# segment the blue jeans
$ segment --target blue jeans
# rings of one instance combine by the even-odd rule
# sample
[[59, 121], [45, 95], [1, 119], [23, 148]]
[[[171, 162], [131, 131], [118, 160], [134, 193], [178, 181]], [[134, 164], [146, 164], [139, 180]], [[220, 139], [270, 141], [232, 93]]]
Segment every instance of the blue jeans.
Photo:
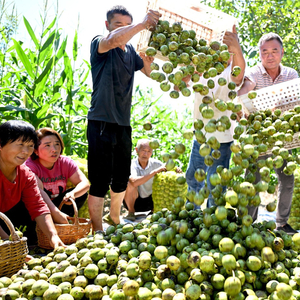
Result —
[[[204, 182], [199, 182], [195, 179], [194, 174], [197, 168], [202, 168], [206, 172], [207, 176], [207, 185], [210, 191], [215, 187], [210, 184], [209, 178], [212, 174], [216, 173], [217, 165], [221, 165], [225, 168], [229, 169], [229, 162], [231, 157], [231, 153], [230, 146], [232, 142], [225, 143], [221, 143], [219, 150], [221, 153], [221, 157], [217, 160], [214, 159], [213, 165], [209, 167], [204, 164], [204, 158], [199, 153], [200, 143], [196, 142], [198, 141], [194, 139], [191, 153], [188, 167], [186, 173], [186, 179], [188, 186], [189, 191], [194, 190], [192, 191], [198, 192], [204, 186]], [[211, 206], [215, 205], [214, 200], [210, 193], [207, 203], [207, 207], [211, 207]], [[223, 186], [223, 191], [225, 191], [227, 187]], [[196, 209], [201, 207], [195, 205]]]

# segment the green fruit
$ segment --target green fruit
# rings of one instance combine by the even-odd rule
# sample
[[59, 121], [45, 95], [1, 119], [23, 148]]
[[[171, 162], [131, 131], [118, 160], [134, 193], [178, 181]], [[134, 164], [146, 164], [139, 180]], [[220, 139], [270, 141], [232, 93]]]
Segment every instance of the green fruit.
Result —
[[172, 91], [171, 91], [169, 95], [170, 95], [171, 98], [177, 99], [179, 96], [179, 92], [174, 90]]
[[149, 143], [150, 148], [154, 150], [158, 148], [159, 148], [159, 142], [156, 140], [151, 140]]
[[171, 86], [168, 81], [165, 81], [160, 83], [160, 87], [162, 91], [166, 92], [170, 90]]
[[172, 171], [170, 170], [174, 169], [175, 165], [175, 161], [174, 163], [173, 159], [169, 159], [166, 164], [166, 170], [168, 171]]
[[237, 77], [241, 72], [241, 68], [238, 66], [234, 66], [232, 70], [231, 74], [233, 77]]
[[146, 55], [152, 57], [156, 55], [157, 54], [157, 50], [156, 49], [152, 47], [148, 47], [145, 52]]
[[172, 73], [173, 69], [173, 64], [169, 62], [167, 62], [163, 64], [162, 68], [164, 72], [168, 74]]
[[258, 94], [254, 91], [250, 91], [252, 92], [248, 92], [248, 98], [251, 99], [255, 99], [257, 95]]
[[152, 62], [150, 66], [151, 70], [159, 70], [159, 65], [156, 63]]

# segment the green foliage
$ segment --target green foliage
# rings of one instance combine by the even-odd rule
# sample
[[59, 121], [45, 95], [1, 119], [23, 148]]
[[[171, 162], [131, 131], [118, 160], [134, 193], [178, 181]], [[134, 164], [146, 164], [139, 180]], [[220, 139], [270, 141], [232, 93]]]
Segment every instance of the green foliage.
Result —
[[[158, 140], [160, 147], [152, 152], [154, 157], [162, 161], [162, 154], [174, 151], [174, 147], [176, 143], [182, 143], [185, 145], [186, 149], [185, 153], [181, 155], [175, 160], [177, 164], [184, 172], [186, 171], [191, 149], [192, 141], [184, 139], [182, 135], [185, 129], [192, 129], [192, 115], [191, 111], [187, 109], [180, 114], [168, 107], [166, 107], [159, 103], [159, 98], [153, 100], [151, 90], [144, 92], [140, 90], [139, 86], [137, 86], [133, 99], [131, 114], [132, 138], [133, 148], [135, 147], [139, 139], [147, 139], [151, 140], [154, 139]], [[153, 127], [151, 131], [146, 131], [142, 125], [149, 121]], [[136, 157], [135, 149], [132, 154]]]
[[[14, 26], [13, 17], [6, 24], [0, 22], [1, 33], [5, 37], [0, 44], [0, 123], [13, 119], [25, 120], [32, 124], [36, 129], [47, 126], [51, 127], [59, 132], [63, 139], [65, 146], [64, 154], [87, 158], [87, 140], [86, 133], [88, 109], [90, 105], [91, 89], [86, 81], [90, 72], [90, 64], [84, 61], [76, 68], [78, 52], [78, 37], [76, 31], [72, 44], [72, 55], [68, 55], [67, 50], [68, 37], [63, 37], [61, 31], [58, 26], [56, 17], [48, 23], [46, 16], [47, 7], [45, 7], [45, 13], [41, 20], [41, 32], [39, 36], [33, 29], [28, 21], [24, 16], [23, 21], [30, 39], [28, 48], [23, 42], [12, 38], [11, 30]], [[191, 112], [187, 110], [179, 115], [169, 107], [165, 107], [159, 103], [159, 99], [154, 100], [150, 91], [143, 91], [137, 86], [133, 99], [132, 110], [133, 148], [140, 138], [158, 139], [160, 145], [159, 149], [155, 150], [154, 157], [161, 159], [163, 153], [174, 151], [175, 143], [182, 142], [186, 147], [186, 153], [182, 155], [176, 160], [178, 165], [185, 171], [187, 166], [191, 145], [191, 141], [185, 141], [182, 136], [183, 128], [192, 128]], [[153, 125], [153, 131], [144, 131], [143, 124], [149, 120]]]
[[45, 7], [45, 13], [41, 20], [41, 33], [38, 37], [25, 17], [23, 21], [31, 41], [31, 48], [26, 48], [23, 42], [11, 39], [6, 35], [5, 45], [0, 54], [0, 67], [2, 71], [0, 75], [0, 116], [3, 121], [11, 119], [22, 119], [28, 121], [36, 128], [47, 126], [55, 129], [62, 135], [65, 145], [65, 154], [70, 155], [75, 153], [84, 158], [87, 152], [86, 131], [86, 117], [88, 110], [91, 90], [86, 82], [90, 69], [89, 63], [84, 62], [77, 68], [76, 63], [78, 47], [76, 33], [73, 43], [73, 59], [66, 52], [68, 37], [63, 38], [61, 32], [58, 28], [56, 16], [51, 22], [47, 22], [46, 13], [47, 7]]
[[[249, 66], [255, 65], [259, 59], [257, 46], [260, 38], [263, 34], [270, 32], [275, 32], [283, 39], [285, 54], [282, 61], [284, 65], [294, 68], [299, 72], [300, 70], [300, 47], [299, 43], [300, 25], [300, 1], [284, 0], [260, 1], [246, 0], [242, 1], [238, 0], [215, 0], [213, 7], [231, 15], [237, 18], [239, 22], [238, 28], [237, 28], [243, 50]], [[209, 0], [202, 0], [201, 2], [208, 5], [211, 5]]]

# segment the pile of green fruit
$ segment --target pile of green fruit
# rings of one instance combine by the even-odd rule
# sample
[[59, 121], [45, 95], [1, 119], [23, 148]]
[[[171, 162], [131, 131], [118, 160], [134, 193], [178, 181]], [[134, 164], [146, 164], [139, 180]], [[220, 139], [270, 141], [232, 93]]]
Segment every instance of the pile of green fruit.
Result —
[[249, 216], [237, 219], [233, 209], [219, 206], [203, 210], [193, 210], [193, 204], [189, 203], [178, 210], [176, 206], [170, 210], [164, 209], [155, 213], [139, 224], [123, 224], [108, 227], [105, 233], [98, 233], [78, 240], [65, 248], [59, 247], [45, 256], [35, 258], [27, 262], [25, 267], [13, 276], [0, 278], [0, 296], [4, 300], [16, 299], [73, 300], [89, 299], [118, 300], [132, 299], [149, 300], [153, 299], [157, 300], [238, 299], [270, 299], [291, 300], [300, 298], [300, 257], [298, 253], [300, 245], [300, 233], [291, 237], [283, 232], [273, 233], [276, 224], [272, 221], [254, 224]]
[[300, 196], [300, 170], [299, 165], [298, 165], [294, 173], [294, 188], [292, 202], [291, 207], [291, 211], [288, 222], [295, 230], [299, 230], [300, 228], [300, 200], [299, 202]]
[[[187, 97], [191, 95], [191, 92], [183, 78], [189, 75], [191, 76], [191, 81], [196, 84], [192, 87], [194, 91], [199, 93], [204, 96], [208, 94], [210, 88], [213, 88], [215, 84], [211, 79], [207, 85], [197, 83], [202, 75], [206, 79], [213, 78], [222, 73], [227, 66], [230, 55], [227, 45], [219, 43], [218, 41], [212, 41], [209, 43], [204, 39], [196, 40], [196, 31], [183, 29], [180, 22], [175, 22], [171, 25], [166, 20], [160, 20], [152, 34], [149, 41], [149, 46], [144, 53], [149, 56], [156, 56], [159, 50], [160, 54], [165, 57], [167, 61], [162, 65], [162, 71], [159, 70], [159, 64], [152, 62], [151, 67], [152, 71], [150, 77], [160, 83], [160, 87], [163, 91], [168, 92], [173, 84], [175, 88], [169, 94], [171, 98], [178, 98], [180, 94]], [[232, 69], [232, 76], [237, 76], [241, 73], [241, 68], [237, 66]], [[221, 78], [218, 83], [220, 85], [227, 85], [226, 79]], [[232, 100], [237, 95], [233, 90], [231, 93]]]
[[185, 177], [181, 174], [174, 171], [169, 171], [165, 172], [162, 172], [155, 175], [154, 178], [152, 188], [153, 211], [155, 212], [160, 211], [164, 208], [169, 208], [170, 210], [173, 206], [181, 209], [184, 204], [184, 200], [187, 192], [187, 186]]

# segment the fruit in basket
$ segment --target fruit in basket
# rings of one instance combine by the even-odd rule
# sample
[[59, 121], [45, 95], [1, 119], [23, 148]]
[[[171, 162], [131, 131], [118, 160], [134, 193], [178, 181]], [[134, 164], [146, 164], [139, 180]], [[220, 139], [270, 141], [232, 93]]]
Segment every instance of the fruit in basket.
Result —
[[182, 27], [180, 22], [174, 22], [172, 25], [172, 30], [173, 28], [174, 32], [179, 33], [182, 31]]

